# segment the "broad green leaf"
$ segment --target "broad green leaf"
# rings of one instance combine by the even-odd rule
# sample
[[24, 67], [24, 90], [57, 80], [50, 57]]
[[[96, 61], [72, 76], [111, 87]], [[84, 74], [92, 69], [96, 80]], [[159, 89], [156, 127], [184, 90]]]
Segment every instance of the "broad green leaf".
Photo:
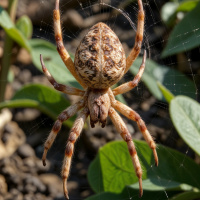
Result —
[[0, 6], [0, 25], [11, 38], [22, 47], [26, 48], [29, 52], [30, 50], [30, 46], [27, 40], [24, 36], [15, 26], [11, 20], [7, 12]]
[[172, 100], [170, 106], [170, 115], [174, 125], [179, 134], [186, 143], [199, 155], [200, 155], [200, 105], [195, 101], [194, 100], [184, 96], [178, 96]]
[[[170, 182], [177, 183], [179, 184], [179, 189], [182, 190], [185, 183], [186, 189], [191, 186], [192, 188], [199, 187], [200, 173], [200, 167], [194, 161], [183, 154], [171, 149], [161, 145], [157, 145], [157, 150], [159, 161], [159, 166], [157, 167], [154, 166], [154, 161], [153, 154], [151, 150], [145, 142], [141, 141], [134, 141], [137, 149], [137, 151], [143, 171], [143, 181], [146, 179], [156, 180], [151, 187], [155, 187], [156, 183], [158, 188], [162, 182], [159, 180], [165, 180], [165, 183], [167, 182], [170, 184], [165, 184], [165, 190], [166, 190], [167, 186], [172, 187]], [[100, 149], [99, 153], [99, 157], [93, 161], [93, 167], [91, 166], [88, 173], [96, 173], [96, 176], [90, 177], [89, 182], [93, 189], [97, 192], [103, 192], [99, 188], [100, 185], [103, 186], [103, 191], [106, 192], [121, 193], [125, 186], [134, 184], [138, 182], [137, 176], [135, 174], [130, 156], [128, 152], [127, 146], [125, 142], [118, 141], [109, 143]], [[101, 167], [97, 167], [100, 162]], [[89, 172], [92, 170], [94, 172]], [[99, 182], [96, 180], [100, 180]]]
[[29, 17], [24, 15], [25, 16], [20, 17], [17, 21], [16, 24], [16, 28], [22, 32], [20, 33], [24, 33], [23, 34], [27, 39], [31, 38], [33, 30], [32, 22], [31, 21]]
[[42, 67], [40, 61], [40, 54], [42, 54], [44, 61], [45, 64], [47, 68], [52, 75], [59, 83], [66, 84], [79, 88], [81, 88], [81, 87], [78, 82], [77, 82], [73, 76], [68, 70], [66, 66], [65, 66], [58, 53], [55, 46], [49, 42], [39, 39], [33, 39], [29, 41], [32, 51], [31, 49], [31, 54], [34, 65], [42, 72]]
[[93, 184], [91, 184], [91, 188], [97, 193], [103, 192], [104, 190], [103, 191], [102, 177], [101, 162], [100, 164], [99, 153], [90, 165], [88, 171], [88, 180], [90, 183], [93, 182]]
[[[174, 69], [161, 65], [160, 65], [149, 59], [147, 59], [144, 73], [141, 78], [142, 80], [150, 91], [157, 99], [161, 100], [165, 99], [164, 98], [157, 84], [157, 80], [158, 81], [176, 96], [181, 94], [184, 95], [189, 96], [192, 98], [196, 98], [196, 94], [195, 96], [196, 91], [195, 84], [183, 74]], [[135, 75], [137, 74], [140, 66], [142, 62], [142, 58], [138, 58], [133, 64], [130, 69], [131, 72]]]
[[176, 53], [183, 52], [187, 51], [199, 46], [200, 45], [200, 41], [198, 37], [199, 34], [200, 36], [200, 22], [199, 17], [200, 19], [200, 11], [199, 13], [200, 7], [200, 3], [198, 3], [198, 4], [193, 10], [186, 14], [186, 15], [180, 23], [176, 25], [171, 34], [170, 35], [167, 45], [162, 53], [162, 57], [165, 57], [176, 54]]
[[[143, 184], [143, 190], [156, 191], [172, 191], [170, 190], [179, 191], [181, 190], [186, 191], [190, 191], [194, 188], [192, 186], [173, 181], [174, 180], [167, 180], [160, 178], [154, 179], [156, 178], [151, 178], [143, 181], [142, 186]], [[139, 187], [137, 183], [132, 185], [131, 185], [128, 187], [139, 190]]]
[[162, 93], [168, 103], [170, 103], [170, 102], [174, 97], [174, 95], [165, 87], [159, 82], [157, 82], [158, 86]]
[[196, 191], [191, 191], [189, 192], [185, 192], [177, 195], [171, 198], [170, 200], [196, 200], [200, 198], [200, 192], [198, 191], [194, 192]]
[[[0, 109], [7, 107], [9, 108], [24, 107], [29, 107], [38, 109], [42, 112], [46, 114], [55, 120], [60, 113], [70, 105], [69, 101], [64, 98], [61, 94], [53, 89], [50, 88], [39, 84], [30, 84], [23, 87], [23, 88], [16, 92], [14, 96], [10, 101], [6, 101], [2, 103], [0, 103]], [[74, 120], [70, 119], [65, 122], [66, 126], [71, 126], [73, 123], [73, 121]]]

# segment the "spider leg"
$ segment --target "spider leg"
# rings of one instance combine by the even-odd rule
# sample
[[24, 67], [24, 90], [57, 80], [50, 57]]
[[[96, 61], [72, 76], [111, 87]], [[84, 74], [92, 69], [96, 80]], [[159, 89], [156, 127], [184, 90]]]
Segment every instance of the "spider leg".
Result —
[[127, 144], [130, 155], [131, 156], [135, 171], [137, 176], [139, 180], [139, 194], [140, 198], [143, 194], [142, 183], [142, 171], [140, 163], [138, 158], [136, 149], [131, 136], [125, 124], [122, 119], [116, 111], [111, 107], [109, 110], [109, 115], [118, 132], [119, 132], [122, 137]]
[[145, 124], [143, 120], [141, 118], [139, 114], [127, 106], [120, 102], [116, 100], [114, 102], [112, 101], [111, 105], [118, 111], [128, 118], [134, 121], [136, 121], [138, 126], [140, 130], [143, 135], [144, 138], [148, 144], [151, 149], [152, 149], [155, 161], [155, 165], [158, 166], [158, 158], [156, 150], [156, 145], [152, 137], [147, 129]]
[[63, 122], [65, 121], [77, 113], [80, 109], [84, 107], [85, 100], [83, 99], [72, 105], [62, 112], [58, 117], [46, 141], [44, 145], [44, 150], [42, 159], [44, 167], [46, 164], [46, 156], [48, 151], [52, 145], [57, 135], [57, 134], [60, 130]]
[[64, 192], [66, 199], [69, 199], [68, 194], [67, 185], [67, 181], [69, 174], [71, 163], [72, 156], [74, 151], [74, 144], [80, 135], [81, 132], [83, 128], [85, 122], [89, 114], [89, 111], [87, 107], [85, 107], [81, 112], [75, 121], [73, 126], [70, 132], [66, 147], [64, 159], [63, 163], [62, 170], [63, 186]]
[[126, 60], [126, 68], [124, 74], [128, 71], [132, 64], [135, 60], [139, 54], [141, 49], [143, 37], [144, 27], [144, 18], [145, 16], [143, 8], [142, 0], [138, 0], [139, 9], [138, 14], [138, 20], [137, 29], [136, 33], [135, 42], [134, 46]]
[[113, 90], [113, 93], [115, 96], [121, 94], [125, 93], [129, 91], [137, 86], [143, 74], [145, 68], [146, 60], [146, 51], [144, 51], [144, 53], [142, 63], [139, 70], [137, 74], [132, 81], [125, 83], [121, 85]]
[[54, 87], [57, 90], [67, 94], [72, 95], [82, 96], [86, 93], [84, 92], [86, 91], [80, 90], [76, 88], [61, 84], [57, 83], [56, 81], [47, 69], [43, 61], [42, 55], [40, 55], [40, 59], [42, 67], [42, 69], [45, 75], [49, 81]]
[[69, 54], [65, 48], [63, 42], [62, 34], [61, 30], [60, 17], [59, 4], [59, 0], [56, 0], [55, 7], [53, 14], [54, 24], [54, 28], [55, 38], [57, 46], [57, 50], [61, 57], [64, 63], [67, 67], [68, 69], [75, 78], [80, 84], [83, 88], [87, 88], [87, 87], [83, 81], [81, 79], [76, 72], [74, 64]]

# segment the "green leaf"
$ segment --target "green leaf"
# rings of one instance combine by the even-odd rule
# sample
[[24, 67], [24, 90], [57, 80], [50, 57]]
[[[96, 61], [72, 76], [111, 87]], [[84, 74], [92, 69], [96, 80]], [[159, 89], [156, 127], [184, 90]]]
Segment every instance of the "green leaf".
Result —
[[[9, 101], [6, 101], [2, 103], [0, 103], [0, 109], [7, 107], [9, 108], [24, 107], [28, 107], [35, 108], [46, 114], [55, 120], [59, 114], [61, 112], [65, 109], [70, 105], [69, 101], [64, 98], [61, 94], [53, 89], [50, 88], [39, 84], [31, 84], [25, 86], [21, 89], [15, 93], [14, 97]], [[73, 119], [68, 119], [64, 124], [71, 127], [73, 123]]]
[[200, 36], [200, 19], [199, 21], [200, 15], [200, 11], [199, 13], [200, 7], [200, 2], [192, 11], [186, 14], [186, 15], [180, 23], [176, 25], [171, 34], [170, 35], [167, 45], [162, 53], [162, 57], [166, 57], [178, 53], [187, 51], [199, 46], [200, 45], [200, 41], [198, 37], [199, 34]]
[[170, 102], [174, 97], [174, 95], [165, 87], [159, 82], [157, 82], [158, 86], [162, 93], [168, 103], [170, 103]]
[[7, 12], [0, 6], [0, 25], [11, 38], [22, 47], [26, 48], [29, 52], [30, 50], [30, 46], [27, 40], [24, 36], [15, 26], [11, 20]]
[[91, 183], [91, 188], [97, 193], [103, 192], [104, 191], [103, 189], [103, 185], [101, 179], [102, 181], [102, 175], [101, 171], [102, 173], [101, 166], [99, 157], [99, 153], [90, 165], [88, 171], [88, 181], [93, 183], [92, 185]]
[[33, 30], [32, 22], [31, 21], [29, 17], [25, 15], [21, 17], [17, 20], [16, 24], [16, 28], [22, 32], [20, 33], [24, 33], [23, 34], [27, 39], [31, 38]]
[[199, 199], [200, 197], [200, 192], [190, 191], [191, 192], [187, 192], [179, 194], [170, 199], [171, 200], [192, 200]]
[[[106, 192], [102, 192], [102, 193], [97, 194], [87, 198], [84, 200], [120, 200], [125, 199], [123, 195], [122, 194], [118, 194]], [[128, 196], [127, 194], [127, 196], [126, 199]]]
[[[183, 74], [174, 69], [161, 65], [160, 65], [149, 59], [147, 59], [144, 73], [141, 78], [142, 80], [150, 91], [156, 98], [160, 100], [164, 100], [164, 98], [157, 84], [157, 80], [158, 81], [176, 96], [181, 94], [184, 95], [189, 96], [192, 98], [196, 98], [196, 88], [194, 83]], [[142, 58], [138, 58], [133, 64], [130, 69], [131, 72], [135, 75], [137, 74], [140, 66], [142, 62]]]
[[200, 0], [183, 0], [185, 1], [173, 2], [169, 2], [165, 3], [161, 10], [161, 17], [162, 19], [168, 26], [173, 25], [176, 23], [177, 15], [180, 12], [188, 12], [195, 8], [199, 1]]
[[[118, 194], [114, 193], [106, 192], [99, 193], [90, 197], [89, 197], [85, 200], [126, 200], [130, 199], [137, 200], [141, 200], [141, 199], [138, 195], [138, 190], [135, 190], [127, 186], [127, 188], [126, 186], [122, 192], [123, 193]], [[162, 191], [163, 192], [158, 191], [152, 192], [154, 191], [148, 192], [150, 191], [145, 191], [145, 192], [142, 197], [142, 200], [167, 200], [175, 194], [177, 194], [177, 192], [167, 192], [167, 196], [166, 193]]]
[[[153, 166], [154, 162], [153, 154], [151, 150], [145, 142], [141, 141], [134, 141], [137, 149], [137, 151], [143, 171], [143, 181], [146, 179], [157, 180], [149, 187], [155, 187], [156, 183], [159, 188], [161, 184], [164, 179], [166, 184], [165, 185], [164, 190], [172, 188], [171, 181], [173, 184], [177, 183], [177, 185], [172, 187], [183, 191], [183, 185], [187, 186], [185, 190], [188, 190], [189, 187], [196, 188], [194, 187], [199, 187], [200, 173], [200, 167], [194, 161], [183, 154], [171, 149], [161, 145], [157, 145], [157, 150], [159, 161], [159, 166], [157, 167]], [[132, 162], [125, 142], [118, 141], [109, 143], [100, 149], [99, 153], [99, 157], [93, 161], [92, 165], [89, 170], [89, 174], [90, 173], [96, 174], [96, 176], [90, 177], [89, 182], [93, 189], [97, 192], [102, 192], [102, 190], [99, 190], [99, 185], [103, 186], [103, 191], [106, 192], [121, 193], [126, 185], [131, 185], [138, 182], [137, 176], [136, 176], [134, 171]], [[97, 167], [99, 163], [101, 167]]]
[[170, 115], [174, 125], [179, 134], [186, 143], [199, 155], [200, 155], [200, 105], [195, 101], [194, 100], [184, 96], [178, 96], [172, 100], [170, 106]]
[[188, 12], [195, 8], [199, 2], [199, 0], [186, 0], [182, 2], [177, 9], [177, 12], [181, 12], [179, 11], [184, 12]]
[[44, 61], [44, 62], [46, 66], [49, 71], [57, 81], [58, 82], [63, 84], [67, 84], [81, 89], [81, 87], [70, 72], [69, 72], [67, 68], [64, 64], [59, 55], [56, 49], [55, 45], [52, 44], [46, 41], [39, 39], [34, 39], [30, 40], [31, 49], [31, 54], [34, 65], [42, 72], [42, 69], [40, 61], [40, 54], [42, 54]]
[[[193, 187], [189, 185], [176, 182], [172, 180], [167, 180], [160, 178], [154, 179], [156, 178], [152, 178], [144, 180], [142, 186], [143, 184], [143, 190], [156, 191], [169, 191], [173, 190], [178, 191], [182, 190], [185, 191], [189, 191], [193, 189]], [[132, 185], [131, 185], [128, 187], [139, 190], [139, 187], [137, 183]]]

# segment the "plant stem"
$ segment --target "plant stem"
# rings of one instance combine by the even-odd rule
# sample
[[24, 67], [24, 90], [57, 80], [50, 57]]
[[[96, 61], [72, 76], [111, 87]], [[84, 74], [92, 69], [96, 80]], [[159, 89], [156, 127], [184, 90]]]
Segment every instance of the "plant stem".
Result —
[[[8, 72], [11, 64], [12, 56], [12, 52], [13, 40], [6, 34], [5, 38], [4, 47], [4, 53], [3, 53], [1, 69], [0, 74], [0, 102], [3, 102], [4, 100], [5, 93], [7, 82]], [[16, 13], [16, 11], [18, 0], [9, 0], [8, 12], [14, 24]]]
[[12, 21], [13, 21], [13, 24], [15, 22], [16, 14], [17, 7], [18, 3], [18, 0], [9, 0], [8, 12]]
[[5, 91], [7, 83], [8, 72], [11, 64], [12, 50], [13, 42], [11, 38], [7, 35], [5, 36], [4, 49], [4, 53], [2, 59], [2, 65], [0, 75], [0, 82], [1, 80], [0, 89], [0, 102], [3, 102], [4, 100]]

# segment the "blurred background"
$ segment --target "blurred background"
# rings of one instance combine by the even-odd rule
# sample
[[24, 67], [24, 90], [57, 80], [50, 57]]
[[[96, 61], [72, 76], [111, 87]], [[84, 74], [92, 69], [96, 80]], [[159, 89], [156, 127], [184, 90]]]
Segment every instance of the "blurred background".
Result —
[[[53, 28], [53, 12], [55, 0], [0, 0], [0, 7], [0, 138], [0, 200], [64, 200], [62, 185], [62, 180], [60, 174], [66, 141], [71, 127], [76, 117], [74, 117], [65, 122], [47, 157], [47, 166], [43, 167], [41, 159], [43, 151], [43, 145], [59, 113], [70, 105], [78, 101], [79, 97], [64, 95], [55, 91], [43, 74], [39, 59], [39, 54], [43, 55], [47, 68], [58, 82], [76, 87], [81, 88], [63, 64], [56, 50]], [[172, 1], [156, 0], [152, 1], [144, 0], [143, 2], [146, 18], [143, 45], [140, 55], [129, 71], [117, 85], [132, 80], [139, 68], [144, 50], [148, 51], [148, 58], [144, 75], [139, 85], [133, 90], [117, 98], [140, 114], [157, 144], [174, 149], [184, 154], [179, 161], [174, 155], [167, 162], [178, 162], [177, 168], [183, 165], [184, 172], [193, 170], [187, 168], [184, 159], [197, 165], [200, 163], [198, 145], [200, 134], [200, 115], [194, 111], [200, 111], [199, 106], [200, 69], [199, 48], [200, 24], [199, 20], [200, 8], [199, 1], [176, 0]], [[127, 56], [134, 45], [137, 22], [137, 14], [138, 10], [137, 1], [131, 0], [60, 0], [63, 37], [65, 46], [73, 59], [77, 47], [91, 26], [99, 22], [105, 22], [119, 37]], [[101, 147], [111, 141], [117, 141], [122, 139], [109, 118], [104, 129], [98, 126], [91, 130], [88, 120], [80, 138], [77, 142], [68, 183], [70, 199], [96, 199], [91, 196], [96, 194], [90, 175], [88, 179], [88, 169]], [[175, 111], [178, 106], [169, 104], [173, 101], [180, 102], [174, 98], [180, 95], [191, 99], [181, 106], [188, 108], [187, 114], [193, 123], [195, 131], [188, 130], [196, 134], [188, 136], [187, 128], [183, 132], [181, 122], [185, 122]], [[144, 140], [136, 123], [123, 117], [133, 138], [137, 140]], [[168, 199], [175, 194], [168, 193], [164, 186], [162, 191], [165, 196], [159, 195], [152, 197], [156, 199]], [[171, 174], [167, 183], [179, 180]], [[117, 199], [117, 197], [102, 197], [98, 199]], [[182, 120], [178, 126], [176, 123], [176, 119]], [[196, 188], [200, 186], [199, 182], [192, 186]], [[152, 160], [149, 166], [154, 165]], [[165, 151], [172, 154], [171, 150]], [[193, 160], [187, 160], [188, 156]], [[133, 199], [139, 199], [135, 195]], [[156, 174], [157, 180], [160, 175]], [[195, 197], [189, 199], [199, 199]]]

